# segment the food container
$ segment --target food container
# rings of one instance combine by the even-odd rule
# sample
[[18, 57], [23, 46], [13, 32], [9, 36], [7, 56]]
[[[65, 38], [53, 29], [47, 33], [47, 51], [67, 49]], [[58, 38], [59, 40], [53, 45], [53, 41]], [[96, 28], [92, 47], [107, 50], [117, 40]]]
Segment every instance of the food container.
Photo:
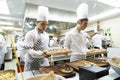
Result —
[[[41, 75], [37, 75], [33, 77], [26, 79], [29, 80], [42, 80], [40, 79], [48, 74], [39, 74]], [[59, 75], [56, 75], [55, 73], [56, 80], [67, 80], [65, 78]]]
[[108, 61], [111, 67], [112, 67], [114, 71], [118, 73], [120, 76], [120, 56], [119, 58], [117, 57], [113, 57], [108, 60]]
[[16, 72], [15, 70], [2, 70], [4, 71], [0, 71], [0, 80], [16, 80], [17, 79]]

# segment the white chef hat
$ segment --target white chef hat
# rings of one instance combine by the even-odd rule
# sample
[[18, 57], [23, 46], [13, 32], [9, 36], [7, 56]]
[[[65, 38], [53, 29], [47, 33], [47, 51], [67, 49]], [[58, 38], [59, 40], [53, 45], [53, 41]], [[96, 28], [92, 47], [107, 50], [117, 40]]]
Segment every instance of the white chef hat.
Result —
[[37, 21], [48, 21], [48, 17], [49, 13], [48, 7], [42, 6], [38, 6], [38, 10]]
[[83, 3], [79, 5], [76, 11], [77, 17], [77, 21], [79, 19], [83, 19], [88, 18], [88, 5], [85, 3]]
[[98, 33], [97, 29], [95, 27], [94, 29], [94, 33]]

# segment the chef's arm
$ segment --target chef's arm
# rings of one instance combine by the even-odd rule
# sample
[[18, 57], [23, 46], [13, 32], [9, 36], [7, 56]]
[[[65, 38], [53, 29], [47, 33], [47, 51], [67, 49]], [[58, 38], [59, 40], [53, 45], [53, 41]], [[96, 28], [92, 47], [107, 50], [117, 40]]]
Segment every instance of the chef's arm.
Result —
[[21, 43], [21, 47], [24, 47], [25, 45], [23, 41]]
[[40, 51], [37, 51], [33, 49], [33, 47], [35, 43], [35, 35], [32, 33], [30, 33], [28, 32], [25, 37], [24, 44], [24, 48], [25, 48], [27, 53], [33, 57], [36, 57], [34, 56], [38, 57], [37, 56], [42, 57], [42, 53], [44, 52]]
[[69, 50], [71, 41], [70, 39], [70, 36], [68, 35], [65, 36], [64, 48], [68, 48]]
[[36, 58], [40, 57], [38, 58], [46, 57], [50, 57], [50, 55], [45, 54], [48, 52], [44, 51], [43, 52], [41, 51], [36, 51], [32, 49], [28, 49], [27, 52], [27, 53], [33, 57], [38, 57]]
[[29, 55], [34, 56], [40, 56], [41, 54], [41, 57], [43, 52], [41, 51], [36, 51], [32, 49], [28, 49], [26, 50]]

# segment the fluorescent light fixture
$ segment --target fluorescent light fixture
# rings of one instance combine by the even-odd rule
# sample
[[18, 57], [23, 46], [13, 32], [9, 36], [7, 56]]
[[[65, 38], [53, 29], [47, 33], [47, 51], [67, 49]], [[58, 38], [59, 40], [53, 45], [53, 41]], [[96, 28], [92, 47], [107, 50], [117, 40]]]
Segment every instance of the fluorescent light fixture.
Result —
[[0, 14], [10, 14], [9, 11], [8, 6], [6, 0], [0, 0]]
[[111, 6], [116, 7], [120, 7], [120, 0], [97, 0], [97, 1]]
[[0, 21], [0, 25], [15, 25], [11, 22], [6, 22]]
[[120, 13], [120, 9], [118, 8], [114, 8], [116, 9], [113, 9], [109, 11], [99, 14], [90, 18], [89, 17], [89, 21], [94, 21], [100, 19], [98, 20], [103, 19], [115, 16], [115, 15], [119, 15]]
[[20, 30], [20, 31], [24, 29], [20, 28], [8, 27], [4, 26], [6, 27], [0, 27], [0, 29], [7, 30]]

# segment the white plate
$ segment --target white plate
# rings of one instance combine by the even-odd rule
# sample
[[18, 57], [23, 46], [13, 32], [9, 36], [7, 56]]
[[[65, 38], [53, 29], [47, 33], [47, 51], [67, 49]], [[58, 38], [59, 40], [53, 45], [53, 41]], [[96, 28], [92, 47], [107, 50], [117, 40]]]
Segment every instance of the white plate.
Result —
[[[28, 80], [39, 80], [43, 77], [47, 75], [48, 74], [41, 74], [37, 75], [27, 79]], [[56, 80], [67, 80], [65, 78], [59, 75], [56, 75], [55, 73]]]

